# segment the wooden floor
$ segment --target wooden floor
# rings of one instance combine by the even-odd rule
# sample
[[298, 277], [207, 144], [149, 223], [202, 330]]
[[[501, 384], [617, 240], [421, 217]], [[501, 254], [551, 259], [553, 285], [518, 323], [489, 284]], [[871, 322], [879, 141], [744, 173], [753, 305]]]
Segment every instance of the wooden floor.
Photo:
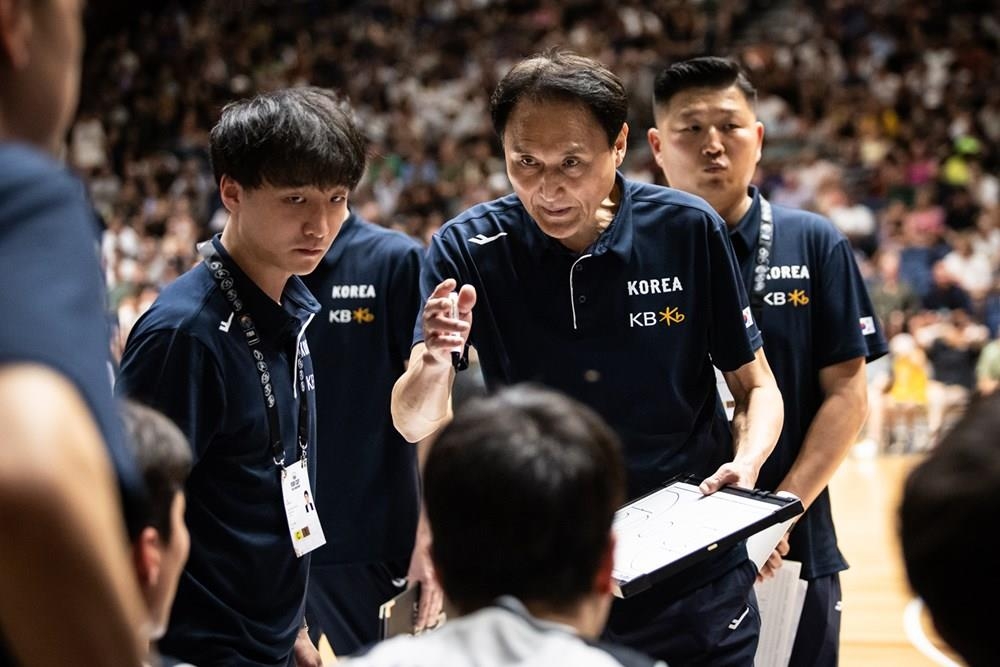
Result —
[[[896, 533], [896, 509], [905, 475], [920, 459], [919, 455], [885, 455], [872, 459], [847, 458], [831, 484], [834, 515], [840, 546], [852, 568], [842, 574], [843, 602], [841, 644], [841, 666], [846, 667], [882, 667], [888, 665], [921, 667], [955, 663], [933, 661], [917, 650], [907, 637], [904, 627], [904, 610], [913, 598], [906, 583]], [[934, 644], [939, 644], [924, 617], [922, 625]]]

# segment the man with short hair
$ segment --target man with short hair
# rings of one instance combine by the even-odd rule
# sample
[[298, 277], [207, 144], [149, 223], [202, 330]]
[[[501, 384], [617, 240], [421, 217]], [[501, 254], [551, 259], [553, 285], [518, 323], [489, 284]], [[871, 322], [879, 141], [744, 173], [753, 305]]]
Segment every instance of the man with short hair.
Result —
[[199, 248], [205, 261], [166, 287], [131, 332], [123, 357], [119, 383], [121, 393], [157, 408], [175, 421], [191, 443], [195, 462], [187, 486], [187, 523], [192, 535], [191, 553], [180, 583], [167, 633], [159, 644], [165, 652], [198, 665], [319, 665], [319, 658], [303, 620], [310, 551], [323, 543], [316, 512], [303, 512], [303, 490], [316, 489], [315, 383], [305, 329], [320, 307], [297, 276], [311, 272], [323, 257], [348, 214], [347, 198], [365, 168], [365, 141], [345, 104], [331, 92], [313, 87], [277, 91], [227, 105], [211, 134], [211, 157], [222, 200], [230, 215], [223, 233]]
[[[190, 471], [192, 457], [189, 445], [178, 428], [163, 415], [148, 407], [125, 400], [122, 410], [128, 442], [145, 482], [149, 497], [148, 512], [137, 535], [132, 540], [133, 561], [148, 612], [148, 639], [155, 643], [165, 632], [178, 581], [189, 551], [190, 539], [184, 519], [185, 501], [184, 484]], [[146, 664], [154, 663], [154, 653], [151, 649], [147, 655]]]
[[431, 548], [436, 574], [447, 596], [462, 614], [439, 629], [417, 637], [398, 637], [378, 645], [361, 658], [347, 662], [359, 666], [442, 667], [476, 664], [526, 664], [587, 666], [652, 665], [654, 661], [630, 650], [596, 642], [610, 608], [615, 537], [611, 528], [615, 509], [624, 501], [625, 477], [618, 439], [594, 411], [556, 392], [523, 385], [501, 390], [493, 396], [468, 400], [432, 446], [424, 468], [424, 499], [433, 538]]
[[104, 289], [97, 256], [98, 228], [81, 183], [55, 160], [76, 107], [83, 45], [81, 0], [0, 0], [0, 313], [0, 529], [0, 665], [139, 665], [142, 653], [142, 601], [128, 557], [128, 537], [122, 511], [124, 505], [128, 527], [134, 528], [143, 504], [142, 483], [123, 441], [108, 374], [109, 340]]
[[910, 474], [905, 482], [900, 509], [900, 525], [902, 553], [910, 585], [927, 606], [935, 627], [945, 641], [972, 667], [994, 666], [1000, 653], [1000, 640], [992, 610], [1000, 592], [1000, 581], [995, 564], [995, 556], [1000, 550], [1000, 535], [995, 527], [1000, 511], [1000, 458], [998, 454], [996, 434], [1000, 428], [1000, 396], [993, 395], [974, 403], [960, 421]]
[[761, 154], [764, 128], [754, 115], [755, 90], [735, 61], [703, 56], [664, 68], [655, 81], [654, 115], [657, 125], [648, 131], [649, 144], [670, 186], [703, 197], [725, 220], [768, 357], [785, 404], [785, 424], [778, 445], [761, 470], [758, 485], [764, 489], [788, 491], [800, 497], [807, 510], [791, 532], [790, 545], [783, 539], [763, 571], [768, 577], [784, 555], [803, 562], [802, 576], [809, 586], [790, 665], [837, 665], [841, 599], [838, 572], [848, 567], [836, 545], [827, 484], [858, 435], [867, 413], [866, 361], [885, 355], [887, 348], [847, 239], [827, 220], [812, 213], [771, 205], [750, 183]]
[[[555, 50], [520, 62], [498, 83], [491, 101], [493, 124], [502, 141], [514, 194], [471, 208], [443, 226], [432, 239], [420, 281], [426, 304], [417, 325], [408, 369], [393, 389], [393, 418], [404, 437], [415, 442], [442, 427], [451, 418], [450, 390], [467, 341], [476, 348], [489, 388], [531, 380], [561, 390], [595, 409], [621, 436], [628, 472], [628, 498], [643, 495], [678, 473], [699, 474], [705, 494], [731, 483], [751, 488], [780, 431], [782, 403], [765, 358], [722, 220], [702, 200], [670, 189], [628, 181], [617, 170], [625, 155], [627, 98], [621, 81], [597, 61]], [[713, 665], [749, 664], [755, 651], [759, 626], [752, 586], [756, 571], [740, 544], [635, 597], [616, 603], [609, 620], [611, 638], [673, 663], [701, 660]], [[714, 364], [722, 369], [735, 397], [734, 430], [731, 434], [715, 389]], [[681, 622], [690, 632], [673, 632]]]

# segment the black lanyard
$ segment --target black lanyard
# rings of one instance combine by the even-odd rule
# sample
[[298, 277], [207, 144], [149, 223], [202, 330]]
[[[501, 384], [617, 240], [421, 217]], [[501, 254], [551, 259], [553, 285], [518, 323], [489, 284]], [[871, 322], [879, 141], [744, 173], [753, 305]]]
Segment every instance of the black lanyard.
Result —
[[755, 265], [753, 271], [750, 299], [751, 308], [759, 329], [765, 300], [766, 280], [769, 271], [772, 251], [774, 233], [773, 214], [771, 204], [761, 195], [759, 199], [760, 203], [760, 224], [755, 256]]
[[[285, 462], [285, 453], [281, 438], [278, 412], [269, 369], [262, 352], [258, 347], [260, 339], [252, 319], [243, 302], [238, 296], [233, 277], [210, 242], [205, 242], [198, 247], [207, 268], [233, 310], [233, 316], [239, 323], [244, 333], [244, 338], [252, 355], [259, 378], [262, 389], [268, 424], [270, 444], [275, 465], [283, 470]], [[306, 457], [308, 442], [308, 407], [305, 391], [304, 361], [298, 356], [298, 348], [296, 354], [299, 386], [298, 417], [298, 441], [300, 457], [303, 461]]]

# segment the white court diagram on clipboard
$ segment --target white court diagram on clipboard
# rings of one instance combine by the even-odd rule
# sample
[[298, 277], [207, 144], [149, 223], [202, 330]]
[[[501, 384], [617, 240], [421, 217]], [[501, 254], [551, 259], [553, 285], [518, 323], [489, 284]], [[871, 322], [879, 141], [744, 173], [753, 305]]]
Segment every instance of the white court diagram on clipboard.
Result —
[[699, 561], [717, 549], [734, 544], [740, 540], [802, 511], [801, 503], [795, 498], [780, 497], [764, 492], [727, 487], [709, 496], [703, 496], [693, 478], [675, 481], [624, 506], [616, 513], [613, 526], [616, 536], [615, 563], [612, 575], [619, 589], [616, 594], [625, 597], [649, 587], [652, 583]]

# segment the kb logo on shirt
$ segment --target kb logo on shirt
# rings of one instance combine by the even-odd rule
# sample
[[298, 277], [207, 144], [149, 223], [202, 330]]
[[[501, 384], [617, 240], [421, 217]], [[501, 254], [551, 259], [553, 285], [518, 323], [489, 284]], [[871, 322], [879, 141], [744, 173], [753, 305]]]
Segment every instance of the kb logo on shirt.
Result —
[[358, 308], [353, 310], [349, 309], [338, 309], [329, 311], [328, 320], [330, 324], [348, 324], [353, 322], [361, 324], [372, 323], [375, 319], [375, 314], [368, 308]]
[[805, 291], [801, 289], [796, 289], [790, 292], [780, 292], [776, 291], [765, 294], [764, 299], [765, 303], [771, 306], [783, 306], [789, 303], [795, 307], [807, 306], [810, 300], [809, 297]]
[[667, 306], [661, 311], [647, 311], [629, 314], [629, 324], [630, 328], [639, 327], [650, 327], [662, 322], [668, 327], [674, 326], [683, 323], [686, 319], [686, 315], [680, 312], [678, 307], [673, 307]]

